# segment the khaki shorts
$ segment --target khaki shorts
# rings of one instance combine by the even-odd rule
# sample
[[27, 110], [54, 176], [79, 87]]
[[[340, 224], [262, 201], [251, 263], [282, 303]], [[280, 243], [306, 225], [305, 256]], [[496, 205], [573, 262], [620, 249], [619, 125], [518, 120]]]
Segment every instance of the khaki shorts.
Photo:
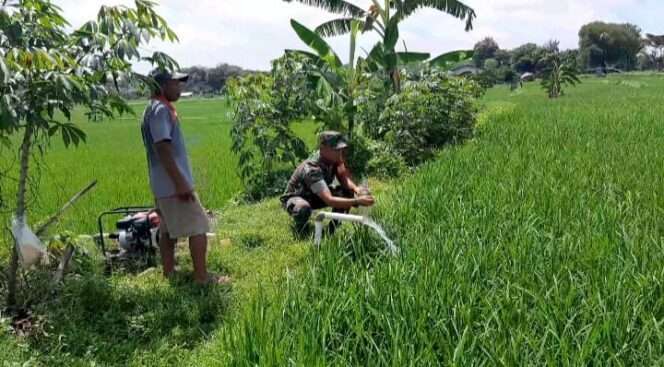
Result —
[[210, 231], [210, 223], [207, 215], [199, 200], [198, 195], [194, 194], [195, 201], [182, 201], [177, 198], [166, 198], [156, 199], [156, 208], [161, 218], [160, 231], [161, 234], [166, 234], [173, 239], [203, 235]]

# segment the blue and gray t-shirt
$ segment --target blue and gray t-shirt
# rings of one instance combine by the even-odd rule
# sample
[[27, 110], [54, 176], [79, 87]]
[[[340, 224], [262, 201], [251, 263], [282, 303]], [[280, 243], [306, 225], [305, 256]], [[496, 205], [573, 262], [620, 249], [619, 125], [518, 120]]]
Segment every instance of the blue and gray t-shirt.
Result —
[[151, 189], [156, 198], [160, 199], [175, 196], [176, 192], [174, 183], [166, 171], [158, 155], [155, 144], [164, 141], [170, 141], [171, 143], [175, 162], [181, 173], [189, 185], [193, 188], [194, 183], [189, 161], [182, 133], [178, 121], [173, 118], [169, 109], [163, 102], [156, 100], [151, 100], [144, 113], [143, 120], [141, 127], [143, 141], [146, 149]]

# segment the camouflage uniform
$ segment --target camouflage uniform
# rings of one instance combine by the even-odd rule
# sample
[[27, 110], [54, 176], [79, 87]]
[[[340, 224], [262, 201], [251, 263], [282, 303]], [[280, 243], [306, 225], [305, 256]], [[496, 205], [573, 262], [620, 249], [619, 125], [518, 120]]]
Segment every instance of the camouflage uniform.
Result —
[[[331, 192], [333, 196], [349, 198], [354, 198], [354, 193], [342, 187], [337, 183], [333, 187], [337, 177], [338, 165], [330, 165], [325, 163], [317, 155], [300, 164], [296, 169], [289, 181], [285, 194], [280, 198], [283, 206], [294, 220], [294, 224], [296, 232], [301, 232], [305, 230], [313, 210], [322, 209], [328, 205], [315, 193], [311, 189], [312, 185], [324, 181]], [[334, 212], [348, 212], [348, 210], [333, 209]]]

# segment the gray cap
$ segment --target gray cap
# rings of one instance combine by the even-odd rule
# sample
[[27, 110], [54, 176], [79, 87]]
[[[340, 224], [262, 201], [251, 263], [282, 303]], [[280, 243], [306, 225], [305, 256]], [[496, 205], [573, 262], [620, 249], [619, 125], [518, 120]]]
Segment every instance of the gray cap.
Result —
[[184, 73], [174, 71], [170, 71], [162, 69], [156, 69], [151, 72], [150, 76], [160, 85], [165, 83], [170, 80], [177, 80], [183, 82], [187, 82], [189, 75]]
[[319, 136], [319, 141], [320, 145], [328, 146], [336, 150], [347, 148], [348, 144], [346, 139], [340, 132], [334, 131], [322, 131]]

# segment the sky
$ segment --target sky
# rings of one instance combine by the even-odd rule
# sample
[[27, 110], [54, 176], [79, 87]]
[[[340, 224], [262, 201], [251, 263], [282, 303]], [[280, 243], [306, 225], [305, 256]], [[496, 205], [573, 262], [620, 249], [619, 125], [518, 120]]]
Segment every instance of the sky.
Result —
[[[664, 34], [664, 25], [655, 14], [664, 14], [664, 1], [660, 0], [465, 0], [466, 4], [474, 8], [478, 16], [471, 32], [464, 32], [465, 23], [446, 14], [432, 10], [422, 10], [406, 20], [400, 28], [401, 36], [410, 51], [430, 52], [433, 56], [452, 50], [471, 49], [476, 42], [488, 36], [493, 37], [503, 49], [510, 49], [527, 42], [543, 43], [552, 39], [560, 40], [561, 48], [575, 48], [578, 44], [578, 32], [581, 26], [594, 20], [636, 24], [646, 33]], [[271, 60], [283, 55], [284, 49], [306, 49], [290, 27], [289, 20], [294, 19], [311, 28], [338, 16], [294, 2], [287, 3], [281, 0], [160, 0], [157, 9], [181, 39], [178, 43], [153, 42], [145, 47], [145, 51], [161, 50], [174, 57], [183, 67], [196, 65], [207, 66], [228, 63], [254, 70], [269, 70]], [[132, 5], [134, 0], [54, 0], [61, 8], [73, 27], [77, 27], [94, 18], [101, 5]], [[329, 39], [330, 43], [344, 61], [348, 58], [348, 35]], [[369, 50], [377, 38], [371, 34], [364, 34], [359, 45]], [[367, 9], [371, 0], [349, 0], [355, 4]]]

